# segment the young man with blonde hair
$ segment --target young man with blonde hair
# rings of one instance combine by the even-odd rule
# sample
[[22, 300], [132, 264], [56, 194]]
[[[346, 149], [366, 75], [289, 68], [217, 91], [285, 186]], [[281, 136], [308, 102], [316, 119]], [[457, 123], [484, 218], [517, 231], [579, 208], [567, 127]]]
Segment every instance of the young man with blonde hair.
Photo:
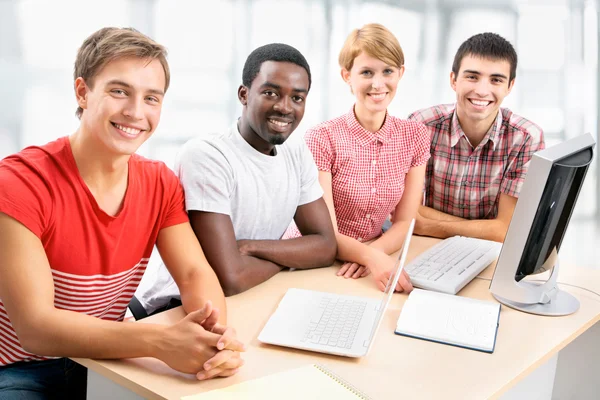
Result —
[[[162, 163], [140, 157], [134, 153], [154, 132], [159, 121], [163, 99], [170, 82], [165, 48], [133, 29], [104, 28], [91, 35], [80, 47], [75, 65], [74, 82], [80, 125], [76, 132], [44, 145], [29, 147], [0, 161], [0, 398], [85, 398], [86, 370], [65, 357], [107, 358], [156, 357], [181, 372], [197, 374], [198, 379], [232, 375], [242, 363], [238, 352], [245, 347], [236, 340], [234, 330], [225, 326], [226, 314], [223, 292], [194, 235], [185, 212], [183, 191], [175, 175]], [[187, 317], [172, 326], [122, 323], [126, 308], [143, 274], [155, 243], [180, 289]]]
[[492, 33], [483, 33], [471, 37], [462, 44], [456, 53], [450, 75], [450, 83], [456, 94], [456, 103], [439, 105], [414, 112], [408, 118], [424, 123], [431, 134], [431, 157], [427, 164], [425, 204], [419, 208], [415, 228], [417, 234], [443, 238], [458, 235], [474, 237], [502, 242], [506, 234], [531, 157], [535, 152], [544, 148], [543, 130], [532, 122], [501, 106], [503, 100], [511, 91], [515, 82], [517, 63], [517, 55], [512, 45], [499, 35]]

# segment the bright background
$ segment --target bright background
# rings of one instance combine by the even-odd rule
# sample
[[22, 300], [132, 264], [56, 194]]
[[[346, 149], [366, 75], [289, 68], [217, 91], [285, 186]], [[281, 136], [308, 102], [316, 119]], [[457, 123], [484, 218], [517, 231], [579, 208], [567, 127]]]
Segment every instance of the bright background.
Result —
[[[165, 101], [161, 123], [155, 134], [140, 150], [143, 155], [163, 160], [171, 167], [180, 145], [192, 137], [223, 129], [240, 113], [237, 94], [243, 64], [248, 53], [256, 47], [269, 42], [284, 42], [296, 47], [308, 58], [313, 74], [313, 88], [308, 98], [306, 115], [292, 140], [300, 140], [306, 128], [348, 111], [354, 99], [339, 76], [338, 53], [347, 34], [353, 29], [369, 22], [381, 22], [396, 34], [405, 52], [406, 72], [389, 112], [402, 117], [419, 108], [455, 100], [448, 79], [453, 56], [460, 43], [473, 34], [488, 31], [497, 32], [513, 43], [519, 56], [516, 86], [503, 105], [543, 126], [549, 145], [585, 132], [598, 136], [598, 5], [596, 1], [574, 0], [403, 0], [391, 1], [329, 0], [218, 0], [207, 2], [192, 0], [106, 0], [99, 2], [76, 0], [0, 0], [0, 158], [33, 144], [42, 144], [73, 132], [77, 127], [72, 71], [77, 48], [88, 35], [103, 26], [133, 26], [167, 46], [172, 73], [172, 84]], [[561, 251], [563, 261], [600, 268], [595, 258], [600, 242], [598, 164], [594, 162]]]

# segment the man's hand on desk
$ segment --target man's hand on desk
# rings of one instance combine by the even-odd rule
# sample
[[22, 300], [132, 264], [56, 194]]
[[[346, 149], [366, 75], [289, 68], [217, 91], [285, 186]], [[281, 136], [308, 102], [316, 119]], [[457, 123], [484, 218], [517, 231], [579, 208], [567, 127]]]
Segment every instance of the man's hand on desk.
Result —
[[240, 356], [240, 352], [245, 350], [244, 344], [236, 339], [235, 330], [217, 323], [218, 317], [218, 309], [213, 309], [211, 303], [207, 302], [202, 309], [189, 313], [184, 319], [173, 325], [165, 328], [165, 334], [160, 343], [155, 357], [163, 361], [172, 368], [181, 372], [195, 374], [198, 380], [208, 379], [219, 376], [223, 377], [235, 374], [244, 363]]

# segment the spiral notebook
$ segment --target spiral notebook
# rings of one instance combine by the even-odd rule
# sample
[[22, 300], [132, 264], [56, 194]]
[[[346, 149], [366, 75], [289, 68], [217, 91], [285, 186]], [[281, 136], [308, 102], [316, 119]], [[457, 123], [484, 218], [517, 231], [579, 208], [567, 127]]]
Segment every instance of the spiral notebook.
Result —
[[410, 294], [403, 307], [394, 333], [401, 335], [490, 353], [494, 351], [499, 323], [500, 309], [500, 304], [495, 302], [452, 295], [419, 289], [414, 289]]
[[277, 373], [260, 378], [233, 385], [228, 387], [190, 396], [183, 397], [182, 400], [247, 400], [251, 399], [274, 400], [304, 400], [308, 399], [323, 400], [355, 400], [359, 399], [370, 400], [367, 396], [350, 384], [340, 378], [322, 365], [311, 364], [299, 368]]

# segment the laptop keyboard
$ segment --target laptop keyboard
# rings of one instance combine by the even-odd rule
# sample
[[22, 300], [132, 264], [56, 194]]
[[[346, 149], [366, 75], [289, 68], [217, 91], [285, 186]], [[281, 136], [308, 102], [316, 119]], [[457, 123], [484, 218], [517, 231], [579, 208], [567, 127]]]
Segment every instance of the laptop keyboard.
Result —
[[303, 337], [301, 342], [308, 342], [333, 347], [350, 349], [351, 348], [366, 307], [367, 302], [359, 300], [344, 299], [340, 299], [329, 297], [323, 297], [319, 305], [318, 310], [312, 317], [310, 324]]

